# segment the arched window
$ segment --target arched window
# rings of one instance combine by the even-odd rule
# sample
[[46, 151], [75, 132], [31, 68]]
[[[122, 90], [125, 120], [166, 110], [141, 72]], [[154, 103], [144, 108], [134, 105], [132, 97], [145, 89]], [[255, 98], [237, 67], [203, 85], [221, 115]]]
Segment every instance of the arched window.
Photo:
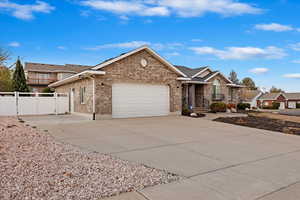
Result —
[[220, 94], [221, 92], [221, 85], [219, 80], [217, 79], [216, 78], [213, 82], [213, 94], [216, 96]]

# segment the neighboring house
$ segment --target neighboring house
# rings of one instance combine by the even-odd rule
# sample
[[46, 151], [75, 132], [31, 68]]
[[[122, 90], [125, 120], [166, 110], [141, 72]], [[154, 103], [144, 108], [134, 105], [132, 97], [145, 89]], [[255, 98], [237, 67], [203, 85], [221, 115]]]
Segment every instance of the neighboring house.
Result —
[[196, 69], [192, 69], [173, 65], [167, 61], [147, 46], [144, 46], [134, 50], [103, 62], [90, 69], [56, 82], [48, 86], [54, 88], [57, 92], [70, 94], [70, 111], [79, 113], [92, 114], [94, 119], [113, 118], [144, 117], [151, 116], [180, 115], [182, 108], [182, 100], [189, 106], [204, 108], [204, 100], [207, 105], [214, 102], [239, 103], [239, 90], [240, 86], [234, 84], [219, 72], [213, 71], [207, 67]]
[[280, 103], [280, 109], [291, 108], [291, 109], [296, 108], [297, 103], [300, 103], [300, 93], [267, 93], [258, 98], [257, 103], [260, 108], [272, 106], [273, 102], [277, 102]]
[[25, 63], [25, 67], [24, 70], [27, 82], [27, 85], [31, 88], [33, 92], [40, 92], [50, 84], [57, 81], [64, 79], [78, 73], [88, 69], [92, 67], [92, 66], [73, 65], [69, 64], [63, 65], [43, 64], [39, 63]]
[[174, 66], [187, 76], [185, 78], [181, 78], [182, 82], [182, 104], [196, 112], [199, 111], [208, 110], [211, 103], [222, 102], [229, 104], [237, 104], [241, 102], [240, 95], [240, 89], [244, 86], [234, 84], [219, 71], [214, 71], [208, 67], [203, 67], [194, 69], [183, 66]]
[[258, 108], [257, 102], [258, 98], [262, 96], [263, 94], [263, 92], [259, 90], [251, 90], [247, 88], [245, 88], [241, 90], [241, 98], [244, 104], [245, 103], [249, 103], [251, 108]]

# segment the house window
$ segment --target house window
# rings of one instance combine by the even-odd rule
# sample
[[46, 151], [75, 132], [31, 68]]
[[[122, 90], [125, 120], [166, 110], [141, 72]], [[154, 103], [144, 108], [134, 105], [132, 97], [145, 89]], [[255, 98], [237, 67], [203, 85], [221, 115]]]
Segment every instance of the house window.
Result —
[[46, 80], [50, 78], [50, 74], [48, 73], [37, 73], [37, 78], [41, 80]]
[[220, 81], [216, 79], [216, 80], [213, 81], [213, 94], [214, 96], [218, 96], [221, 92], [221, 86]]
[[86, 87], [80, 87], [80, 103], [83, 104], [85, 103], [85, 97], [86, 93], [85, 95], [86, 91]]
[[58, 73], [57, 75], [57, 79], [60, 80], [66, 79], [67, 78], [75, 74], [71, 73]]

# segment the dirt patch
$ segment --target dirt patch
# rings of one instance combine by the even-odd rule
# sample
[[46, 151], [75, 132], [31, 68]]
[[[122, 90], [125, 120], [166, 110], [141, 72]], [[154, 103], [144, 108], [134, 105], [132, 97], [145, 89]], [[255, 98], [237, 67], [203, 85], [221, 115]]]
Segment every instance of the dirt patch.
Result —
[[93, 152], [90, 153], [82, 152], [78, 149], [70, 145], [57, 142], [47, 133], [41, 133], [14, 118], [8, 118], [0, 117], [0, 200], [21, 199], [90, 199], [98, 199], [126, 192], [142, 189], [146, 187], [178, 180], [178, 176], [165, 171], [152, 168], [140, 164], [122, 160], [111, 156]]
[[221, 117], [214, 120], [215, 121], [227, 123], [244, 126], [261, 129], [267, 130], [280, 132], [288, 134], [300, 135], [300, 123], [299, 123], [277, 119], [273, 119], [265, 117], [247, 116], [249, 117]]
[[260, 117], [264, 117], [272, 119], [276, 119], [285, 121], [289, 121], [293, 122], [300, 123], [300, 117], [298, 116], [291, 116], [280, 114], [275, 113], [259, 112], [252, 112], [247, 115], [251, 116]]

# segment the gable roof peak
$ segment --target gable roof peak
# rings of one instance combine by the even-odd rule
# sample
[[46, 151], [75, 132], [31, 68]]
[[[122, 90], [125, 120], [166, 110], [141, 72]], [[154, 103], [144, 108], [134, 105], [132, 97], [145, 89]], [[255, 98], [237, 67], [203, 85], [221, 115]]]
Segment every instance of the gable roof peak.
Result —
[[179, 70], [172, 64], [157, 53], [147, 45], [144, 45], [140, 47], [130, 51], [126, 53], [124, 53], [116, 57], [109, 59], [108, 59], [92, 68], [93, 70], [97, 70], [102, 68], [111, 64], [127, 57], [143, 50], [145, 50], [157, 59], [166, 65], [175, 72], [179, 75], [184, 76], [182, 77], [187, 77], [185, 73], [184, 73]]

